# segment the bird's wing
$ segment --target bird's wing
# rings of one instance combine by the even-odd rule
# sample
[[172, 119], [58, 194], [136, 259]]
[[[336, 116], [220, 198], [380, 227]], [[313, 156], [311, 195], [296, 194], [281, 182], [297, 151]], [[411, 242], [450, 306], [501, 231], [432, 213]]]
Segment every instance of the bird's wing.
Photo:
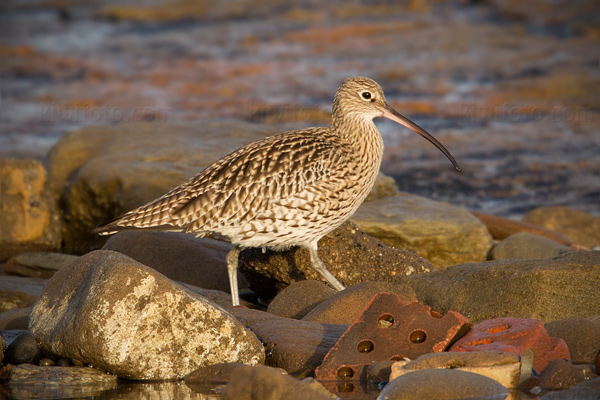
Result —
[[338, 157], [343, 157], [343, 153], [324, 137], [325, 128], [313, 128], [300, 132], [286, 133], [261, 140], [247, 145], [215, 162], [193, 178], [150, 203], [129, 212], [115, 220], [97, 228], [94, 232], [108, 234], [121, 230], [147, 228], [177, 229], [189, 232], [210, 231], [219, 227], [251, 219], [256, 212], [264, 207], [266, 202], [292, 196], [303, 191], [308, 186], [313, 185], [329, 174], [329, 167]]

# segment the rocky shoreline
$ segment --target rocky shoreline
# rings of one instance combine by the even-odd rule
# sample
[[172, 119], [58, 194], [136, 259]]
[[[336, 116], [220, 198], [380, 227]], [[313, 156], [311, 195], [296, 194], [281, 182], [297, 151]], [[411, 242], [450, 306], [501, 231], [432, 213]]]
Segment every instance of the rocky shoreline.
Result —
[[[64, 137], [51, 151], [46, 163], [7, 159], [1, 160], [4, 219], [0, 248], [2, 256], [0, 335], [5, 343], [0, 387], [5, 395], [20, 398], [48, 380], [55, 382], [48, 393], [89, 395], [122, 391], [126, 381], [179, 381], [152, 384], [153, 390], [187, 398], [209, 395], [217, 398], [363, 398], [399, 399], [418, 386], [422, 398], [511, 395], [515, 398], [554, 398], [556, 390], [596, 391], [600, 344], [600, 250], [600, 218], [562, 206], [535, 209], [519, 221], [469, 211], [444, 203], [397, 191], [394, 180], [381, 174], [367, 201], [347, 223], [320, 240], [320, 258], [348, 289], [338, 293], [323, 283], [309, 266], [308, 255], [298, 248], [283, 252], [248, 250], [241, 253], [240, 281], [244, 307], [230, 308], [226, 271], [227, 243], [170, 232], [122, 232], [105, 241], [88, 234], [96, 224], [143, 203], [207, 165], [213, 156], [272, 132], [267, 126], [215, 121], [198, 128], [173, 126], [168, 136], [152, 124], [86, 128]], [[391, 360], [373, 358], [365, 365], [363, 381], [340, 375], [336, 380], [324, 379], [326, 366], [350, 356], [343, 348], [376, 305], [376, 297], [394, 296], [381, 307], [391, 307], [389, 314], [409, 312], [422, 339], [402, 345]], [[120, 141], [138, 134], [144, 137], [132, 149]], [[406, 319], [390, 323], [396, 329], [408, 329]], [[429, 312], [408, 311], [415, 307], [431, 307]], [[391, 344], [377, 344], [377, 350], [388, 348]], [[362, 384], [371, 387], [362, 397]], [[460, 322], [448, 323], [451, 314]], [[425, 385], [433, 379], [440, 385]]]

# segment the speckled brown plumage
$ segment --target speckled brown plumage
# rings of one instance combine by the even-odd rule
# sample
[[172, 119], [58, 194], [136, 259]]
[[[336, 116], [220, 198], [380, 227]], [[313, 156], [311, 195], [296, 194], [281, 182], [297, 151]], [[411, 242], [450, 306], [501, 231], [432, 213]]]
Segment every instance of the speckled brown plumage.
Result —
[[327, 270], [317, 255], [317, 241], [339, 226], [353, 214], [367, 196], [377, 176], [383, 152], [383, 141], [373, 122], [374, 117], [385, 116], [413, 129], [438, 146], [451, 160], [458, 167], [447, 151], [423, 130], [394, 111], [386, 104], [383, 92], [377, 83], [363, 76], [346, 80], [337, 91], [334, 102], [332, 125], [325, 128], [312, 128], [284, 133], [249, 144], [215, 162], [193, 178], [157, 199], [95, 230], [98, 234], [108, 234], [127, 229], [161, 229], [182, 231], [199, 236], [211, 234], [229, 241], [237, 246], [227, 257], [233, 304], [238, 305], [237, 284], [235, 271], [240, 247], [269, 247], [277, 250], [296, 245], [308, 247], [311, 255], [311, 265], [333, 286], [340, 291], [343, 287]]

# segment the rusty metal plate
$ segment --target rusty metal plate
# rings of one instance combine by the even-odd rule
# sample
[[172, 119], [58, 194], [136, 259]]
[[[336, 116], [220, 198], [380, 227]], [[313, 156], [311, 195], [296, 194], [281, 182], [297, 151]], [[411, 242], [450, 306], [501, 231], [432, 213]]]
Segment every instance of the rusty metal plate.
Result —
[[387, 360], [400, 360], [406, 357], [411, 359], [426, 353], [444, 351], [456, 340], [466, 333], [470, 327], [470, 321], [460, 314], [449, 310], [443, 317], [428, 306], [417, 302], [404, 302], [397, 295], [389, 293], [380, 293], [375, 295], [355, 323], [350, 326], [326, 355], [323, 362], [315, 371], [315, 375], [318, 380], [367, 381], [367, 368], [372, 362]]

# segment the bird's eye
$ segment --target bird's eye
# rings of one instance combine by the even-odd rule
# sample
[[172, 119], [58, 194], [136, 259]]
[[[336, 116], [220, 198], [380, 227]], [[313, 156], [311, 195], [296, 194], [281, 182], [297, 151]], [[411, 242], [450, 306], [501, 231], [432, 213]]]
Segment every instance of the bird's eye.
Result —
[[366, 100], [370, 100], [372, 96], [370, 92], [366, 91], [361, 93], [362, 97], [362, 98]]

